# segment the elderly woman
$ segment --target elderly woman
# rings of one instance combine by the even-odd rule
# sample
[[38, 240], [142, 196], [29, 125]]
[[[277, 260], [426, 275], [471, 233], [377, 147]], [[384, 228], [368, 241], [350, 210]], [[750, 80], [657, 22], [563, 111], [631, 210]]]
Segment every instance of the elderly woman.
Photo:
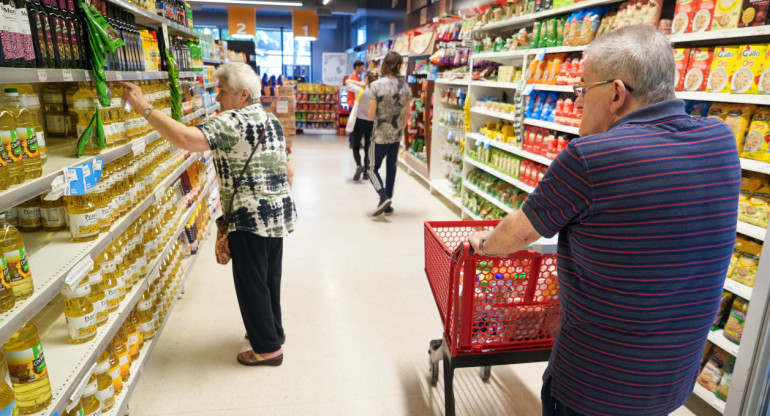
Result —
[[285, 339], [281, 316], [280, 295], [283, 237], [293, 231], [296, 214], [291, 188], [293, 168], [289, 160], [281, 124], [274, 115], [265, 111], [260, 103], [260, 80], [250, 66], [240, 63], [222, 65], [213, 75], [220, 81], [217, 99], [223, 111], [213, 119], [194, 127], [185, 126], [152, 107], [144, 98], [140, 88], [130, 83], [121, 83], [126, 89], [124, 98], [165, 138], [178, 147], [195, 152], [212, 150], [220, 188], [221, 207], [228, 207], [233, 194], [234, 183], [263, 132], [264, 140], [250, 162], [234, 201], [229, 226], [229, 238], [235, 287], [242, 317], [252, 349], [239, 353], [236, 360], [245, 365], [281, 365], [283, 360], [282, 345]]

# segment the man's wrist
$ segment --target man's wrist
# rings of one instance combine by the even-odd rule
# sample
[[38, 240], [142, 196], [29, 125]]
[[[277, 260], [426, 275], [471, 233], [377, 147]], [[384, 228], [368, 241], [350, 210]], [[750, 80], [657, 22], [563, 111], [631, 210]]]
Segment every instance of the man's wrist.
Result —
[[486, 256], [490, 256], [490, 254], [486, 253], [483, 248], [484, 244], [489, 237], [488, 234], [487, 236], [481, 237], [479, 241], [479, 253], [482, 255]]

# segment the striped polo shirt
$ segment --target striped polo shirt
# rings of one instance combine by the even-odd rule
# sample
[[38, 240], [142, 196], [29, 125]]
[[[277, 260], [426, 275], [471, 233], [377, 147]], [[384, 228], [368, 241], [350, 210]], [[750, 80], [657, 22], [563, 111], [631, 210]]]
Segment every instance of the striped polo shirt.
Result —
[[682, 100], [668, 100], [633, 111], [616, 122], [607, 132], [574, 139], [557, 158], [521, 208], [537, 231], [547, 238], [559, 233], [558, 267], [562, 312], [561, 326], [543, 380], [552, 379], [552, 394], [566, 406], [586, 415], [665, 415], [682, 405], [692, 393], [709, 329], [717, 311], [736, 236], [737, 208], [741, 171], [734, 135], [724, 122], [709, 118], [694, 118], [685, 113]]

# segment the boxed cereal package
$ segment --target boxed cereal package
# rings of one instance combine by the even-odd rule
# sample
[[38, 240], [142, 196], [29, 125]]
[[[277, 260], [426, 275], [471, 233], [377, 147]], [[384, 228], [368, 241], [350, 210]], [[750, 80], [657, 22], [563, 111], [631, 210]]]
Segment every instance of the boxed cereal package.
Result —
[[675, 77], [675, 91], [681, 91], [683, 90], [685, 75], [687, 69], [690, 53], [690, 48], [679, 48], [674, 50], [675, 66], [676, 70]]
[[731, 78], [731, 87], [730, 89], [732, 93], [747, 93], [754, 94], [759, 92], [758, 87], [758, 82], [762, 72], [763, 66], [765, 66], [768, 49], [770, 45], [766, 44], [755, 44], [751, 45], [741, 45], [739, 61]]
[[711, 30], [712, 20], [717, 0], [701, 0], [698, 9], [693, 17], [692, 28], [692, 32], [703, 32]]
[[754, 114], [747, 133], [745, 137], [741, 154], [743, 158], [758, 160], [766, 162], [770, 162], [770, 148], [768, 148], [770, 141], [770, 107], [760, 107]]
[[757, 81], [758, 92], [761, 94], [770, 94], [770, 48], [769, 46], [763, 61], [763, 66], [761, 70], [761, 73]]
[[683, 87], [685, 91], [705, 91], [709, 74], [713, 59], [714, 52], [714, 48], [692, 48], [690, 54], [687, 66], [687, 70], [685, 74]]
[[721, 46], [715, 47], [713, 59], [711, 65], [711, 70], [708, 79], [706, 91], [717, 93], [730, 92], [730, 84], [729, 82], [740, 56], [740, 47], [736, 45], [730, 46]]
[[741, 16], [741, 12], [743, 8], [743, 0], [717, 0], [713, 18], [712, 19], [712, 23], [711, 30], [720, 30], [737, 28]]
[[739, 27], [758, 26], [764, 25], [767, 20], [768, 14], [768, 9], [770, 5], [770, 0], [744, 0], [742, 8], [741, 18], [739, 23]]
[[680, 34], [692, 32], [692, 23], [700, 1], [698, 0], [678, 0], [676, 6], [672, 23], [671, 34]]

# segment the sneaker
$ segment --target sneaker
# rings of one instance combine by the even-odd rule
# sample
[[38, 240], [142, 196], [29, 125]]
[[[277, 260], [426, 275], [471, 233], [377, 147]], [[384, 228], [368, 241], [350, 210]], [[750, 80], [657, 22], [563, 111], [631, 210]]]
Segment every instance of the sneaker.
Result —
[[365, 180], [369, 181], [367, 180], [369, 180], [369, 176], [368, 173], [365, 172], [363, 175], [362, 179]]
[[393, 215], [394, 211], [395, 210], [391, 207], [393, 206], [388, 206], [388, 208], [384, 210], [384, 214], [385, 216], [389, 216]]
[[378, 216], [382, 214], [390, 207], [391, 201], [391, 200], [386, 197], [381, 197], [380, 200], [379, 204], [376, 209], [372, 215], [374, 216]]
[[360, 180], [361, 176], [364, 172], [364, 167], [362, 166], [358, 166], [356, 169], [353, 179], [355, 181], [356, 181]]

